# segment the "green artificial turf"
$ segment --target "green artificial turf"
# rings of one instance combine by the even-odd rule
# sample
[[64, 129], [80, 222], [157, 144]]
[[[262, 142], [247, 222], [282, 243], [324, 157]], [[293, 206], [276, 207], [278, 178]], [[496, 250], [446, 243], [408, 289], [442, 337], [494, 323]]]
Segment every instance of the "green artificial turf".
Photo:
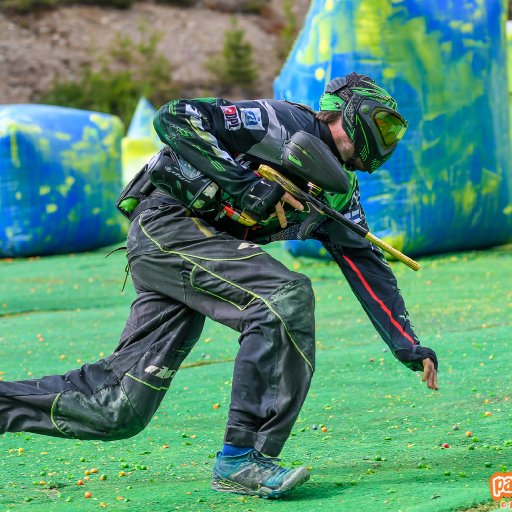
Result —
[[[236, 332], [210, 322], [147, 429], [134, 438], [109, 443], [58, 439], [26, 433], [0, 435], [0, 510], [45, 512], [107, 509], [137, 511], [343, 511], [435, 511], [462, 510], [490, 502], [489, 480], [494, 471], [512, 471], [512, 425], [510, 364], [512, 351], [512, 246], [421, 259], [422, 269], [416, 273], [399, 263], [392, 263], [421, 343], [436, 349], [440, 361], [439, 392], [429, 391], [418, 376], [396, 361], [379, 338], [335, 265], [315, 260], [293, 260], [278, 244], [267, 249], [291, 267], [311, 276], [317, 298], [317, 367], [310, 394], [281, 457], [286, 466], [304, 464], [311, 467], [311, 480], [281, 500], [271, 501], [210, 491], [211, 472], [216, 451], [221, 447], [229, 401], [233, 359], [238, 345]], [[109, 354], [116, 345], [134, 295], [130, 282], [122, 294], [125, 260], [122, 251], [104, 259], [105, 250], [75, 255], [0, 261], [0, 377], [8, 381], [64, 372]], [[98, 469], [82, 487], [75, 484], [92, 468]], [[90, 490], [92, 498], [83, 497]]]

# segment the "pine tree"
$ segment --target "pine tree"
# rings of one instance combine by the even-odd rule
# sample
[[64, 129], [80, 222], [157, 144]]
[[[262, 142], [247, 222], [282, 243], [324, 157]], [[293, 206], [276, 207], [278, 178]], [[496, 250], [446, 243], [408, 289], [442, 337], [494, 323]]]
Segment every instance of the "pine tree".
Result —
[[253, 57], [253, 49], [251, 44], [245, 41], [245, 34], [244, 30], [239, 28], [236, 18], [232, 17], [231, 28], [225, 31], [223, 45], [221, 53], [216, 57], [212, 58], [207, 64], [209, 70], [217, 80], [220, 86], [232, 87], [237, 86], [250, 90], [254, 87], [257, 77], [257, 72]]

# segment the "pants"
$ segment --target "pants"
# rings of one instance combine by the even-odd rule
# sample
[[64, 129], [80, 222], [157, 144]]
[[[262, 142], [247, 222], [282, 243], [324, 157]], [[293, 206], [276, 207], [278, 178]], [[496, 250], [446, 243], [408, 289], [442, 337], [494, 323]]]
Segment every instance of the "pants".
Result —
[[206, 316], [238, 331], [240, 347], [235, 361], [231, 401], [225, 437], [227, 443], [250, 446], [271, 456], [278, 455], [288, 437], [306, 397], [314, 369], [314, 298], [309, 278], [289, 270], [255, 245], [218, 231], [175, 201], [143, 211], [132, 223], [128, 239], [128, 257], [134, 285], [137, 294], [119, 344], [113, 355], [63, 375], [46, 376], [40, 379], [15, 382], [0, 381], [0, 433], [26, 431], [61, 437], [109, 440], [131, 437], [144, 429], [159, 406], [179, 367], [199, 338]]

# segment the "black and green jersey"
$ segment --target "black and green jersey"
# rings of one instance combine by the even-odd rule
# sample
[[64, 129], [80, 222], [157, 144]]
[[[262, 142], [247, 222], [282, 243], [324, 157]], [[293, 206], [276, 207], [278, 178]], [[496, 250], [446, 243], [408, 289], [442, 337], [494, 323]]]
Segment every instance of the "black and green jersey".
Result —
[[[231, 199], [241, 198], [261, 179], [254, 171], [260, 163], [267, 164], [291, 178], [298, 186], [307, 186], [282, 166], [281, 157], [284, 143], [298, 130], [311, 133], [325, 142], [337, 158], [342, 162], [327, 125], [316, 119], [315, 113], [306, 107], [285, 101], [265, 99], [246, 101], [232, 101], [216, 98], [176, 100], [164, 105], [155, 116], [154, 125], [162, 141], [169, 146], [198, 170], [216, 182]], [[329, 219], [314, 226], [310, 236], [320, 240], [339, 266], [376, 329], [398, 359], [415, 371], [420, 371], [425, 354], [412, 328], [405, 305], [394, 276], [381, 251], [365, 239], [339, 223]], [[283, 229], [275, 217], [250, 229], [230, 220], [228, 225], [217, 225], [215, 219], [213, 225], [235, 237], [263, 244], [272, 240], [296, 239], [304, 214], [291, 209], [287, 214], [288, 226]], [[324, 194], [320, 198], [353, 221], [366, 226], [365, 215], [359, 199], [359, 193], [355, 173], [343, 170], [348, 173], [351, 187], [346, 195]]]
[[[299, 185], [303, 185], [282, 166], [283, 144], [298, 130], [310, 133], [324, 141], [340, 161], [341, 168], [342, 161], [327, 125], [316, 119], [314, 111], [304, 106], [280, 100], [265, 99], [244, 101], [231, 101], [220, 98], [200, 98], [187, 100], [174, 100], [162, 107], [154, 117], [154, 126], [162, 141], [168, 145], [203, 173], [215, 181], [235, 202], [260, 179], [253, 171], [260, 164], [267, 164], [292, 178]], [[347, 194], [325, 196], [330, 205], [340, 210], [349, 202], [357, 183], [354, 172], [343, 171], [349, 175], [351, 187]], [[297, 214], [290, 211], [288, 215], [295, 218]]]

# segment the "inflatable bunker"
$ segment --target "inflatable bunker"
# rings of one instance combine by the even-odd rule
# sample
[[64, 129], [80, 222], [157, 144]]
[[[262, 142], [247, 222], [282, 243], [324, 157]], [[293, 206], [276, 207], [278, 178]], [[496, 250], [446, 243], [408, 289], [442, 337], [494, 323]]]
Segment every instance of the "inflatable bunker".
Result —
[[512, 173], [506, 55], [506, 20], [505, 3], [494, 0], [469, 0], [461, 2], [406, 0], [391, 3], [387, 0], [312, 0], [303, 28], [274, 85], [275, 97], [303, 103], [317, 109], [319, 97], [330, 79], [354, 71], [370, 75], [394, 95], [398, 102], [399, 110], [409, 122], [408, 131], [391, 159], [372, 175], [358, 173], [362, 199], [371, 231], [410, 256], [481, 248], [506, 243], [512, 239]]
[[151, 104], [146, 98], [141, 97], [134, 112], [126, 135], [122, 140], [122, 156], [123, 178], [123, 184], [126, 185], [133, 177], [150, 159], [155, 154], [163, 147], [163, 143], [159, 139], [153, 126], [153, 117], [156, 112], [155, 108]]
[[117, 197], [122, 187], [121, 144], [123, 125], [119, 118], [105, 114], [47, 105], [0, 105], [0, 257], [19, 257], [65, 253], [89, 250], [118, 242], [125, 237], [127, 226], [115, 207]]

